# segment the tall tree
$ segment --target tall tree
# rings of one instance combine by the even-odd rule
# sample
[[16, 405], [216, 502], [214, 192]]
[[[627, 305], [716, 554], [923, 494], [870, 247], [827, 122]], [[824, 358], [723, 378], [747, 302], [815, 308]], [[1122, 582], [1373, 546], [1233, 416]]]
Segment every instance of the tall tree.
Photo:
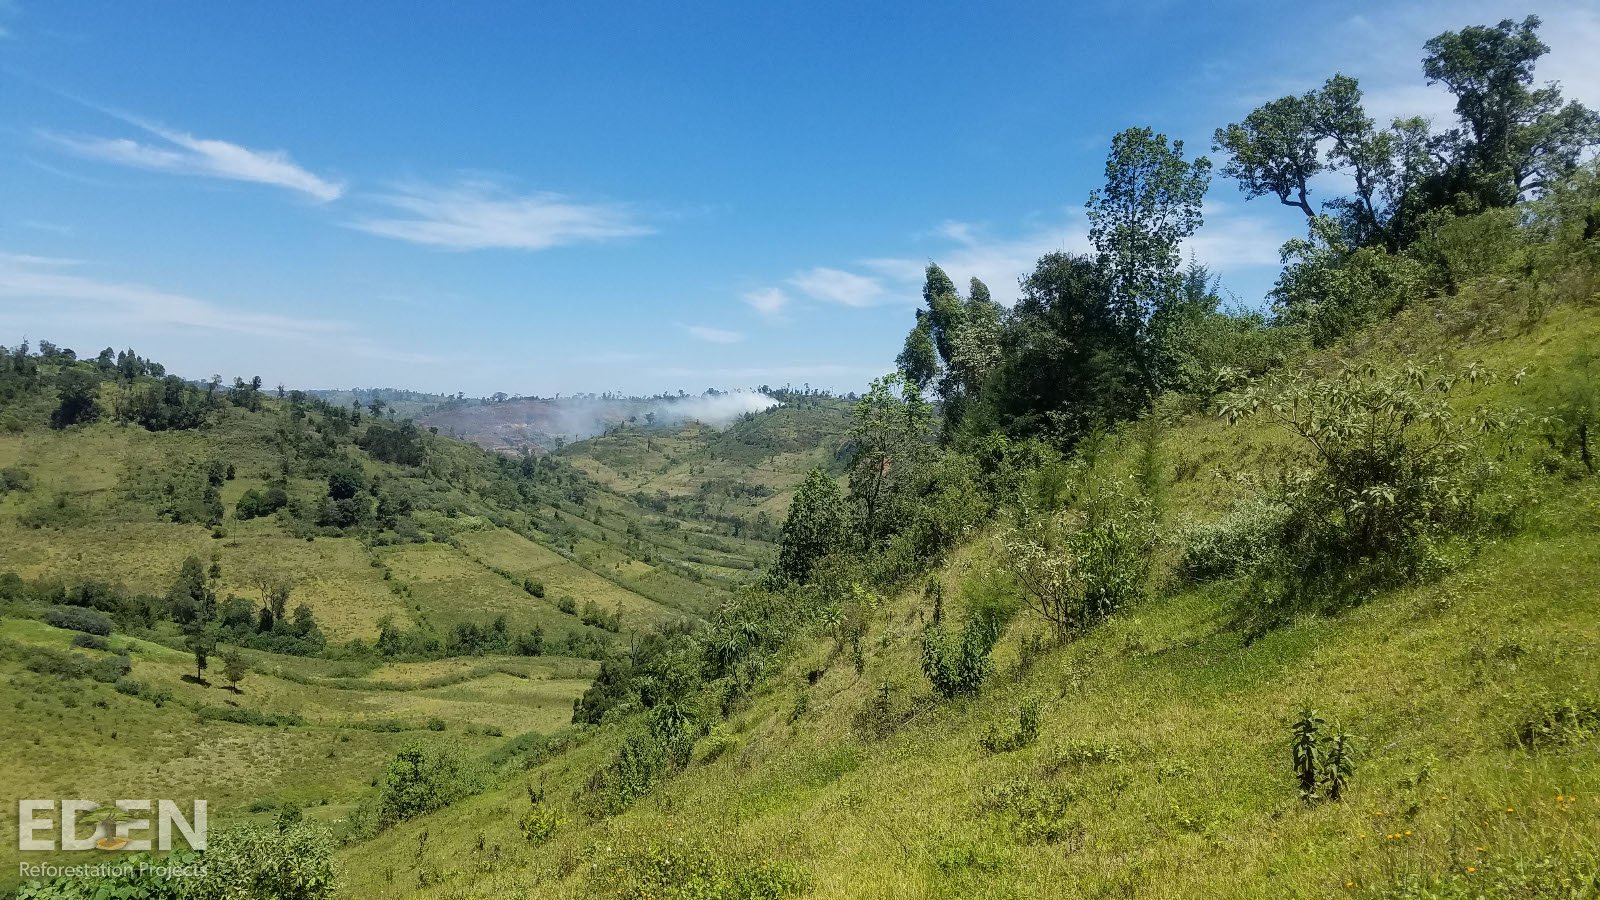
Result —
[[51, 415], [51, 426], [60, 429], [73, 425], [91, 423], [99, 418], [100, 408], [96, 398], [99, 382], [93, 375], [75, 367], [67, 367], [62, 370], [57, 378], [58, 405]]
[[1090, 237], [1104, 266], [1111, 293], [1112, 311], [1122, 330], [1135, 336], [1135, 356], [1144, 372], [1147, 391], [1160, 387], [1156, 362], [1141, 351], [1145, 324], [1159, 310], [1176, 301], [1182, 282], [1180, 244], [1203, 223], [1201, 207], [1209, 183], [1211, 163], [1204, 157], [1185, 161], [1183, 141], [1172, 141], [1144, 126], [1124, 130], [1114, 137], [1105, 168], [1105, 186], [1091, 194], [1089, 201]]
[[931, 450], [932, 413], [920, 393], [900, 373], [873, 380], [867, 394], [856, 404], [850, 436], [856, 450], [850, 466], [849, 493], [867, 543], [874, 543], [889, 532], [888, 523], [896, 520], [907, 497], [907, 490], [922, 473]]
[[919, 308], [916, 312], [916, 324], [907, 335], [902, 351], [896, 359], [897, 366], [908, 382], [921, 391], [926, 391], [937, 379], [940, 373], [939, 359], [932, 335], [932, 323], [927, 313]]
[[1453, 170], [1482, 207], [1507, 207], [1527, 193], [1541, 191], [1553, 179], [1573, 171], [1584, 151], [1600, 143], [1600, 116], [1576, 102], [1563, 102], [1559, 86], [1553, 82], [1534, 88], [1534, 64], [1550, 49], [1537, 37], [1540, 19], [1530, 15], [1519, 23], [1506, 19], [1493, 26], [1474, 26], [1440, 34], [1426, 43], [1423, 70], [1430, 83], [1441, 83], [1455, 95], [1459, 127], [1446, 135], [1446, 144], [1453, 149]]
[[827, 554], [843, 547], [847, 536], [846, 513], [842, 496], [835, 480], [817, 467], [809, 473], [797, 491], [783, 525], [775, 574], [780, 581], [803, 583], [808, 579], [817, 561]]

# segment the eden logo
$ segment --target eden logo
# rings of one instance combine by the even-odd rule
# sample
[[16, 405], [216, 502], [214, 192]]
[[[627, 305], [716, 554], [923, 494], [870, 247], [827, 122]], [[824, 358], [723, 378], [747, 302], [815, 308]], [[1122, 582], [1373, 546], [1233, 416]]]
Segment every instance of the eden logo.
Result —
[[[19, 801], [19, 851], [52, 851], [58, 849], [54, 836], [59, 822], [60, 851], [103, 850], [150, 851], [153, 845], [149, 837], [135, 838], [134, 832], [148, 832], [151, 826], [149, 815], [153, 802], [156, 807], [156, 838], [154, 850], [166, 851], [172, 849], [172, 832], [175, 827], [192, 850], [206, 849], [207, 817], [207, 800], [192, 800], [192, 816], [185, 819], [176, 802], [169, 800], [116, 800], [108, 807], [97, 801], [76, 799], [26, 799]], [[86, 837], [79, 837], [79, 816], [94, 822], [94, 831]], [[50, 836], [35, 838], [39, 832], [47, 832]]]

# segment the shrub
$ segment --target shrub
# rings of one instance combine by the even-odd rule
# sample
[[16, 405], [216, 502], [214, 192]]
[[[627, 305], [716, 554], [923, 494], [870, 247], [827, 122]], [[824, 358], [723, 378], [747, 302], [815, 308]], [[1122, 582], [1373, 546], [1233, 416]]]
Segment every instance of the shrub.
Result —
[[1592, 699], [1564, 699], [1544, 704], [1519, 726], [1516, 733], [1516, 741], [1519, 746], [1531, 750], [1580, 743], [1600, 734], [1600, 703]]
[[138, 681], [129, 677], [125, 676], [118, 679], [114, 684], [114, 688], [120, 693], [131, 696], [139, 696], [143, 690], [143, 685]]
[[208, 706], [203, 705], [195, 707], [195, 712], [204, 721], [220, 721], [244, 725], [272, 727], [295, 726], [306, 724], [302, 715], [292, 713], [274, 713], [248, 708], [228, 706]]
[[88, 675], [97, 682], [114, 684], [128, 674], [131, 670], [131, 663], [126, 655], [106, 656], [90, 664]]
[[694, 736], [685, 722], [662, 710], [656, 710], [647, 729], [629, 736], [611, 762], [593, 775], [587, 785], [590, 812], [597, 816], [615, 815], [623, 811], [635, 801], [649, 793], [660, 780], [686, 766], [692, 755]]
[[103, 613], [93, 610], [76, 607], [56, 606], [46, 611], [44, 619], [50, 625], [60, 628], [74, 630], [94, 635], [107, 636], [112, 633], [113, 627], [111, 619]]
[[376, 811], [378, 828], [385, 828], [442, 807], [481, 790], [484, 774], [457, 748], [450, 745], [430, 747], [414, 742], [403, 746], [386, 768], [380, 787]]
[[1279, 541], [1288, 510], [1284, 505], [1255, 495], [1237, 501], [1227, 515], [1215, 522], [1191, 527], [1185, 532], [1179, 570], [1184, 577], [1197, 581], [1234, 576], [1252, 570], [1257, 563], [1268, 556]]
[[811, 880], [798, 868], [768, 860], [730, 860], [707, 848], [678, 840], [626, 854], [616, 867], [609, 867], [616, 897], [632, 900], [773, 900], [807, 891]]
[[535, 802], [532, 806], [521, 818], [518, 823], [519, 830], [528, 842], [537, 845], [545, 843], [550, 840], [561, 823], [561, 818], [554, 808], [543, 802]]
[[990, 653], [998, 637], [998, 625], [987, 617], [969, 616], [957, 638], [951, 638], [941, 626], [933, 626], [924, 631], [922, 649], [922, 669], [940, 698], [950, 699], [960, 695], [976, 693], [993, 669]]
[[1002, 558], [1023, 589], [1026, 605], [1062, 631], [1072, 632], [1094, 624], [1143, 598], [1155, 532], [1150, 518], [1148, 501], [1141, 497], [1127, 496], [1113, 486], [1086, 497], [1076, 521], [1064, 526], [1052, 516], [1024, 510], [1017, 523], [1004, 537]]
[[73, 636], [72, 646], [87, 649], [92, 649], [104, 651], [109, 650], [110, 645], [106, 638], [100, 635], [81, 632]]
[[183, 892], [186, 900], [241, 900], [257, 897], [270, 897], [276, 900], [320, 900], [334, 896], [336, 885], [331, 856], [335, 845], [332, 835], [325, 827], [302, 821], [282, 823], [284, 827], [246, 826], [222, 830], [210, 836], [203, 858], [205, 874]]
[[1031, 746], [1037, 741], [1040, 731], [1040, 703], [1034, 699], [1024, 702], [1017, 710], [1017, 723], [1015, 729], [1009, 733], [1002, 732], [998, 725], [992, 726], [980, 740], [980, 745], [986, 750], [992, 753], [1010, 752]]
[[[1426, 578], [1444, 570], [1443, 544], [1452, 536], [1510, 530], [1523, 503], [1514, 491], [1497, 490], [1503, 482], [1502, 467], [1482, 435], [1504, 429], [1505, 420], [1485, 408], [1463, 417], [1452, 410], [1449, 398], [1493, 379], [1475, 366], [1448, 376], [1413, 367], [1386, 374], [1366, 366], [1330, 375], [1272, 375], [1230, 399], [1223, 413], [1232, 421], [1248, 415], [1261, 416], [1298, 437], [1308, 452], [1309, 463], [1283, 481], [1273, 497], [1286, 511], [1277, 546], [1258, 570], [1264, 581], [1281, 586], [1280, 592], [1264, 591], [1271, 601], [1277, 593], [1294, 604], [1338, 602], [1358, 597], [1376, 588]], [[1282, 613], [1266, 609], [1247, 612], [1272, 618]]]
[[1354, 736], [1329, 724], [1309, 707], [1292, 726], [1291, 757], [1302, 800], [1309, 803], [1324, 797], [1335, 802], [1341, 800], [1354, 771]]

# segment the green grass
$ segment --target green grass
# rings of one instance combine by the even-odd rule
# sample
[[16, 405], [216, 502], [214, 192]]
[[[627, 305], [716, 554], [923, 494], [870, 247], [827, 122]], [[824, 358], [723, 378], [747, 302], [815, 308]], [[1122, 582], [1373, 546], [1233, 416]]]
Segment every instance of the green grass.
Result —
[[[537, 848], [520, 841], [514, 823], [526, 805], [520, 780], [346, 849], [340, 858], [350, 894], [365, 897], [615, 896], [680, 848], [700, 848], [730, 868], [783, 864], [805, 874], [810, 897], [1392, 897], [1409, 878], [1459, 880], [1465, 897], [1513, 883], [1515, 871], [1546, 864], [1592, 879], [1600, 869], [1600, 761], [1593, 741], [1529, 751], [1514, 743], [1519, 726], [1561, 698], [1600, 699], [1600, 482], [1545, 479], [1521, 534], [1488, 543], [1436, 582], [1390, 591], [1339, 615], [1304, 617], [1250, 641], [1232, 626], [1234, 604], [1249, 602], [1246, 583], [1162, 584], [1152, 598], [1018, 671], [1021, 641], [1041, 626], [1024, 612], [995, 649], [997, 672], [977, 697], [939, 704], [919, 669], [921, 591], [885, 599], [869, 618], [865, 672], [834, 654], [827, 634], [797, 641], [752, 697], [696, 749], [699, 761], [614, 819], [591, 821], [580, 808], [583, 785], [616, 745], [617, 735], [599, 729], [589, 743], [542, 763], [526, 780], [542, 782], [567, 821]], [[1240, 474], [1268, 475], [1298, 452], [1280, 432], [1191, 414], [1176, 421], [1161, 441], [1171, 472], [1167, 531], [1220, 516], [1243, 489]], [[1482, 361], [1509, 373], [1529, 364], [1555, 365], [1600, 335], [1595, 308], [1565, 307], [1533, 326], [1462, 341], [1428, 335], [1421, 310], [1358, 350], [1392, 359], [1398, 342], [1420, 356]], [[1345, 802], [1308, 805], [1299, 800], [1289, 759], [1289, 725], [1307, 703], [1358, 736], [1358, 768]], [[939, 573], [949, 599], [996, 568], [996, 549], [985, 537], [960, 550]], [[982, 749], [989, 728], [1013, 726], [1018, 705], [1038, 701], [1043, 725], [1035, 745], [1004, 754]], [[1496, 386], [1478, 399], [1529, 406], [1537, 397], [1538, 372], [1521, 383]], [[862, 717], [889, 685], [888, 733], [864, 727]], [[1111, 471], [1131, 467], [1131, 441], [1112, 447]], [[497, 857], [475, 851], [477, 836], [508, 850]], [[450, 836], [416, 851], [423, 831]], [[804, 673], [827, 670], [813, 686]]]

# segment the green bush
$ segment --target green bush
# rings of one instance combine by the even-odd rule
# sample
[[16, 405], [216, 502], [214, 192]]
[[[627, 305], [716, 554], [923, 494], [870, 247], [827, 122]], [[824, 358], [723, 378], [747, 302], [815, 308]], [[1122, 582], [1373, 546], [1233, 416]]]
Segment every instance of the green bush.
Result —
[[139, 681], [125, 676], [118, 679], [114, 684], [114, 688], [120, 693], [131, 696], [139, 696], [143, 690], [143, 686]]
[[1126, 494], [1116, 485], [1094, 485], [1091, 481], [1076, 510], [1064, 521], [1052, 514], [1023, 511], [1017, 522], [1003, 537], [1002, 560], [1022, 587], [1026, 605], [1063, 632], [1073, 632], [1092, 625], [1144, 598], [1155, 534], [1147, 499]]
[[1004, 731], [998, 726], [992, 726], [980, 740], [980, 745], [989, 752], [994, 753], [1012, 752], [1031, 746], [1036, 743], [1040, 733], [1040, 705], [1038, 700], [1032, 699], [1019, 706], [1017, 710], [1017, 721], [1015, 729], [1008, 732]]
[[93, 680], [103, 683], [113, 684], [129, 674], [132, 667], [129, 658], [125, 655], [116, 655], [102, 658], [93, 662], [90, 666], [88, 673]]
[[285, 822], [283, 827], [247, 826], [222, 830], [210, 835], [203, 858], [205, 876], [183, 890], [184, 900], [255, 900], [260, 897], [278, 900], [321, 900], [334, 896], [336, 884], [331, 855], [335, 845], [331, 833], [322, 826], [302, 821], [294, 823]]
[[21, 900], [206, 900], [324, 900], [334, 895], [336, 884], [332, 861], [334, 842], [327, 828], [299, 821], [280, 828], [249, 826], [211, 831], [205, 852], [181, 850], [159, 856], [142, 853], [122, 856], [116, 869], [128, 873], [103, 877], [62, 876], [47, 882], [32, 882], [22, 885], [15, 896]]
[[773, 900], [805, 892], [811, 884], [804, 870], [769, 860], [731, 860], [705, 847], [677, 840], [626, 854], [617, 866], [608, 868], [615, 896], [624, 900]]
[[90, 649], [106, 651], [111, 647], [105, 637], [95, 634], [81, 632], [73, 636], [72, 646], [85, 649]]
[[104, 636], [110, 635], [114, 627], [111, 619], [103, 613], [95, 610], [68, 606], [55, 606], [46, 611], [44, 619], [47, 623], [55, 627], [73, 630], [95, 635]]
[[1288, 510], [1280, 503], [1254, 495], [1234, 503], [1234, 507], [1221, 520], [1188, 528], [1183, 537], [1183, 553], [1178, 569], [1184, 577], [1197, 581], [1231, 576], [1250, 571], [1261, 560], [1267, 557], [1280, 540]]
[[428, 746], [414, 742], [403, 746], [387, 766], [381, 781], [375, 809], [375, 826], [381, 829], [440, 808], [479, 791], [484, 785], [484, 773], [460, 749], [452, 745]]
[[998, 624], [990, 618], [974, 615], [967, 618], [958, 637], [949, 636], [941, 626], [931, 626], [924, 632], [921, 659], [923, 672], [940, 698], [949, 699], [962, 695], [976, 693], [994, 669], [990, 654], [998, 636]]
[[[1443, 549], [1451, 537], [1501, 534], [1514, 528], [1525, 501], [1486, 435], [1507, 430], [1505, 418], [1482, 406], [1466, 416], [1453, 410], [1450, 400], [1493, 380], [1476, 366], [1451, 375], [1414, 367], [1388, 373], [1365, 367], [1333, 373], [1271, 375], [1229, 400], [1223, 412], [1233, 421], [1250, 414], [1266, 419], [1300, 438], [1307, 462], [1273, 489], [1272, 501], [1286, 511], [1277, 544], [1257, 568], [1267, 605], [1244, 612], [1267, 625], [1295, 607], [1336, 605], [1359, 599], [1376, 588], [1428, 578], [1446, 569]], [[1273, 608], [1282, 599], [1289, 608]]]

